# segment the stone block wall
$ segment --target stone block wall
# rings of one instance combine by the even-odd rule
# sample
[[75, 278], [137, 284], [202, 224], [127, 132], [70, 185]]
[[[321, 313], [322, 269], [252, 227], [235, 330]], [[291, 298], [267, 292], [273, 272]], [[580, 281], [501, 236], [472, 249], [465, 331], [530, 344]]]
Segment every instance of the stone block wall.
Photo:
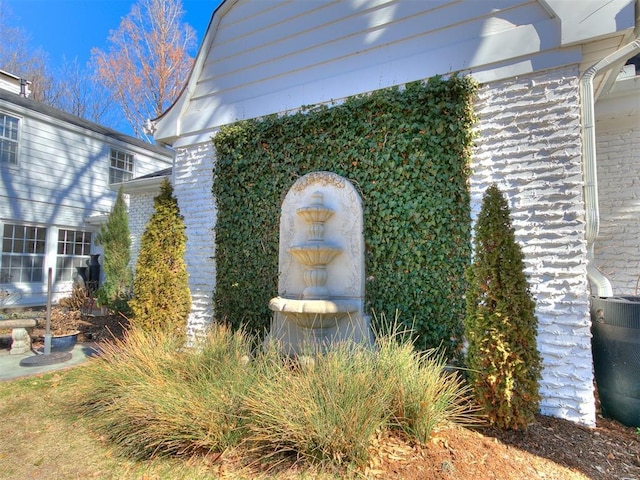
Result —
[[217, 214], [216, 207], [212, 192], [213, 181], [214, 151], [212, 141], [208, 143], [192, 146], [187, 149], [178, 149], [176, 159], [174, 192], [186, 225], [187, 244], [185, 258], [189, 275], [189, 286], [192, 296], [192, 308], [188, 323], [188, 336], [196, 339], [213, 320], [213, 305], [212, 301], [216, 278], [215, 261], [214, 230]]
[[473, 216], [478, 214], [484, 192], [491, 183], [497, 183], [509, 200], [516, 237], [522, 247], [532, 293], [536, 301], [536, 314], [539, 322], [538, 347], [543, 359], [543, 370], [540, 385], [542, 413], [589, 425], [595, 425], [595, 408], [590, 337], [589, 293], [586, 275], [586, 251], [581, 148], [578, 67], [552, 70], [484, 85], [479, 92], [476, 109], [479, 116], [478, 133], [472, 164], [471, 188]]
[[600, 231], [595, 243], [594, 253], [597, 267], [611, 280], [614, 295], [640, 295], [640, 261], [640, 138], [637, 125], [634, 132], [630, 121], [626, 128], [606, 131], [597, 131], [597, 166], [600, 215]]

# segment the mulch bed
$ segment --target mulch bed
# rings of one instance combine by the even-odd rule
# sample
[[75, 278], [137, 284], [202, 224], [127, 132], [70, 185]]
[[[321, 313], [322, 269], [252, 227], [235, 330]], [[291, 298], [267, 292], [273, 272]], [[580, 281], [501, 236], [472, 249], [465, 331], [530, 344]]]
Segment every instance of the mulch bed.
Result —
[[[115, 338], [122, 338], [123, 335], [127, 328], [128, 322], [126, 318], [120, 315], [114, 315], [95, 313], [82, 315], [77, 312], [72, 312], [65, 314], [58, 313], [54, 310], [51, 316], [51, 332], [53, 335], [75, 330], [79, 331], [78, 342], [98, 342]], [[32, 333], [33, 343], [43, 342], [46, 331], [46, 320], [42, 318]]]
[[[110, 314], [98, 310], [83, 313], [76, 310], [71, 311], [58, 307], [54, 307], [51, 312], [50, 325], [50, 332], [53, 336], [78, 331], [78, 342], [98, 342], [115, 338], [122, 338], [128, 326], [128, 319], [120, 315]], [[37, 326], [30, 332], [34, 348], [43, 345], [46, 329], [46, 311], [42, 309], [35, 309], [27, 311], [5, 314], [9, 318], [14, 315], [23, 317], [34, 318], [38, 320]], [[3, 331], [3, 347], [8, 348], [10, 341], [10, 330]]]

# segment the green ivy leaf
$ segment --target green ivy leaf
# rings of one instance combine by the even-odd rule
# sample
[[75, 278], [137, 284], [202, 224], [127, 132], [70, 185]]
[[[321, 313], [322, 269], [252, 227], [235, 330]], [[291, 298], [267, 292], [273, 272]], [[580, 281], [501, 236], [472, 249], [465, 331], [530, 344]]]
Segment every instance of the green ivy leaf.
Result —
[[366, 305], [370, 313], [385, 314], [391, 320], [398, 309], [403, 321], [416, 329], [416, 347], [423, 349], [444, 345], [452, 355], [459, 349], [464, 315], [463, 293], [466, 283], [463, 273], [470, 260], [470, 211], [468, 186], [469, 162], [473, 138], [473, 100], [476, 86], [470, 78], [453, 76], [447, 79], [435, 77], [426, 82], [412, 82], [403, 89], [391, 88], [353, 97], [336, 106], [310, 106], [295, 114], [244, 121], [223, 127], [213, 140], [217, 154], [213, 191], [218, 207], [218, 217], [215, 229], [216, 243], [217, 286], [214, 296], [217, 317], [236, 326], [246, 323], [250, 330], [262, 332], [268, 329], [271, 315], [267, 302], [277, 293], [279, 217], [282, 200], [297, 178], [311, 171], [328, 170], [344, 176], [352, 182], [362, 197], [364, 210], [365, 264], [367, 275]]

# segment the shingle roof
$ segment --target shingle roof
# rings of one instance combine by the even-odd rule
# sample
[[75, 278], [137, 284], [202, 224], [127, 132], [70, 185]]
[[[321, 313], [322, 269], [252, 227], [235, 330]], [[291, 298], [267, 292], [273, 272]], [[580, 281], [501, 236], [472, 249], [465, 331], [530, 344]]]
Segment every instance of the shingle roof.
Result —
[[37, 112], [67, 123], [86, 129], [113, 139], [128, 143], [147, 150], [158, 153], [166, 154], [170, 151], [167, 148], [152, 144], [137, 138], [84, 119], [47, 105], [11, 92], [6, 90], [0, 89], [0, 99], [17, 105], [24, 108]]

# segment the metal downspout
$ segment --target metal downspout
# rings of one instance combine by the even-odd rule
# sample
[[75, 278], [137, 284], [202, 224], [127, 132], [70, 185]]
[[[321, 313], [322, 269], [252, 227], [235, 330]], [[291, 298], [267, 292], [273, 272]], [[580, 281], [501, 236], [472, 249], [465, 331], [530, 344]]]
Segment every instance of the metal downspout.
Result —
[[611, 68], [617, 63], [633, 56], [640, 51], [640, 38], [637, 38], [632, 42], [606, 57], [588, 69], [580, 79], [580, 94], [582, 101], [583, 166], [584, 192], [586, 216], [585, 222], [587, 249], [587, 276], [595, 290], [592, 294], [605, 297], [614, 296], [611, 284], [604, 274], [597, 269], [594, 260], [594, 243], [598, 235], [600, 219], [599, 211], [597, 179], [596, 144], [595, 119], [595, 106], [593, 86], [593, 80], [595, 76]]

